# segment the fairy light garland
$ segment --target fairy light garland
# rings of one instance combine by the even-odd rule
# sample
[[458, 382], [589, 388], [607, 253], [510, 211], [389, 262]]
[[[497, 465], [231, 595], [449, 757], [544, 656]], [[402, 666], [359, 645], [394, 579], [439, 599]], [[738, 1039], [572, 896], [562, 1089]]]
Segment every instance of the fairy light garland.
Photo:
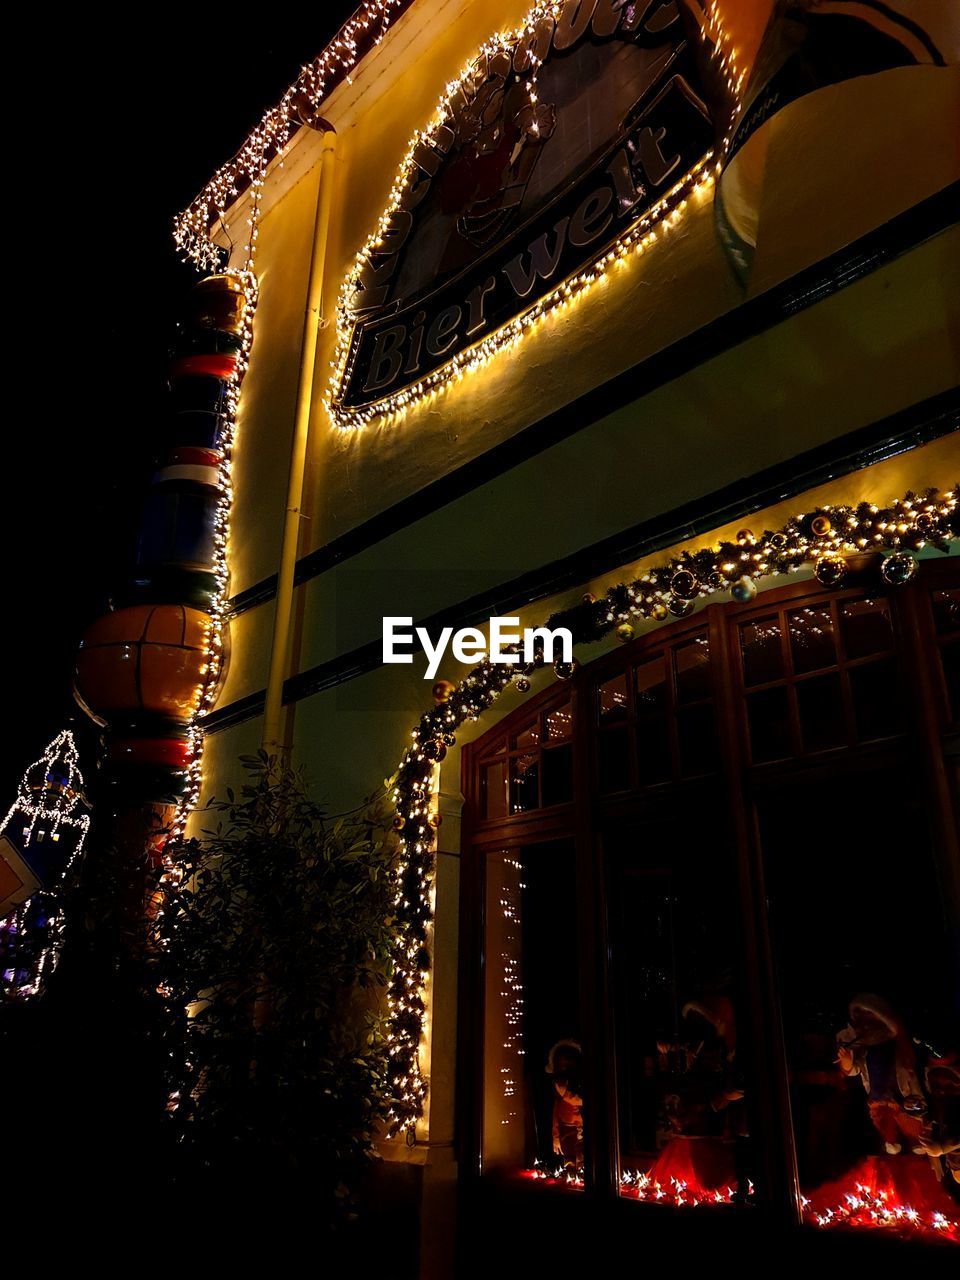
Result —
[[[217, 171], [188, 207], [174, 219], [174, 242], [183, 257], [192, 260], [199, 270], [218, 270], [223, 252], [210, 238], [217, 221], [226, 228], [226, 212], [245, 188], [254, 187], [254, 199], [264, 183], [269, 162], [281, 154], [306, 117], [317, 112], [329, 92], [348, 75], [370, 46], [380, 45], [392, 21], [407, 8], [411, 0], [366, 0], [313, 62], [302, 68], [299, 77], [286, 91], [278, 104], [267, 112], [247, 138], [239, 152]], [[250, 220], [251, 236], [255, 240], [259, 214], [255, 209]]]
[[[808, 1197], [800, 1197], [804, 1223], [823, 1228], [854, 1228], [881, 1229], [942, 1241], [960, 1242], [960, 1222], [939, 1210], [921, 1209], [897, 1200], [886, 1191], [856, 1181], [835, 1206], [816, 1210]], [[683, 1178], [673, 1177], [658, 1179], [655, 1174], [641, 1171], [624, 1171], [619, 1178], [620, 1193], [624, 1198], [675, 1208], [713, 1207], [745, 1202], [732, 1185], [714, 1189], [706, 1189]], [[554, 1174], [537, 1161], [525, 1176], [532, 1180], [582, 1191], [585, 1185], [582, 1175], [572, 1173]], [[754, 1196], [754, 1185], [748, 1181], [746, 1204]]]
[[[189, 761], [185, 786], [176, 808], [168, 840], [174, 845], [182, 838], [187, 820], [199, 801], [202, 781], [203, 720], [215, 702], [224, 666], [224, 645], [229, 596], [229, 578], [228, 559], [231, 511], [233, 499], [232, 470], [241, 384], [248, 367], [253, 337], [253, 320], [258, 298], [258, 284], [254, 272], [248, 268], [225, 271], [240, 282], [246, 302], [241, 333], [241, 343], [235, 368], [226, 386], [224, 424], [220, 439], [221, 458], [218, 473], [218, 495], [214, 527], [214, 571], [216, 582], [216, 596], [208, 612], [208, 622], [205, 627], [204, 663], [201, 671], [202, 679], [195, 691], [192, 713], [187, 731]], [[255, 231], [252, 227], [248, 262], [252, 262], [252, 253]]]
[[[919, 495], [911, 493], [884, 508], [871, 504], [823, 506], [758, 536], [743, 528], [735, 539], [695, 552], [686, 551], [629, 582], [610, 588], [605, 595], [550, 616], [545, 626], [570, 628], [576, 644], [596, 642], [615, 630], [622, 641], [632, 639], [634, 622], [662, 621], [691, 614], [697, 601], [728, 588], [736, 599], [752, 599], [758, 579], [798, 571], [813, 563], [819, 581], [840, 586], [846, 557], [883, 552], [882, 574], [889, 584], [909, 581], [916, 569], [912, 553], [930, 546], [945, 552], [960, 536], [957, 488], [943, 492], [931, 489]], [[435, 841], [430, 815], [432, 778], [461, 724], [478, 719], [510, 684], [527, 679], [544, 662], [541, 654], [535, 663], [512, 666], [481, 662], [455, 687], [446, 700], [423, 714], [397, 770], [393, 792], [398, 836], [395, 913], [399, 936], [389, 994], [390, 1068], [393, 1099], [388, 1129], [393, 1135], [412, 1127], [422, 1112], [427, 1087], [420, 1067], [424, 976], [430, 962], [427, 948]]]
[[[413, 135], [393, 183], [385, 208], [341, 288], [336, 313], [337, 334], [332, 376], [324, 400], [333, 425], [341, 429], [359, 429], [375, 418], [395, 422], [415, 403], [440, 393], [503, 353], [514, 349], [528, 332], [540, 325], [547, 316], [567, 311], [617, 267], [623, 267], [633, 255], [645, 253], [656, 241], [661, 230], [666, 233], [679, 225], [691, 197], [703, 197], [713, 185], [732, 135], [732, 123], [719, 152], [711, 148], [684, 176], [597, 259], [569, 277], [526, 310], [412, 385], [363, 407], [349, 407], [337, 402], [338, 391], [349, 380], [352, 370], [350, 352], [355, 320], [348, 304], [357, 291], [361, 274], [381, 248], [407, 191], [420, 179], [415, 157], [420, 149], [436, 144], [441, 130], [450, 129], [456, 98], [475, 77], [478, 67], [500, 54], [512, 54], [522, 40], [530, 66], [526, 84], [532, 106], [536, 101], [536, 77], [543, 60], [537, 57], [528, 38], [535, 36], [539, 22], [557, 20], [567, 0], [539, 0], [517, 28], [491, 36], [452, 82], [447, 84], [429, 124]], [[714, 0], [705, 16], [705, 35], [712, 38], [711, 55], [715, 57], [735, 109], [744, 77], [726, 37]]]
[[887, 1191], [856, 1182], [851, 1191], [844, 1193], [842, 1199], [834, 1206], [822, 1209], [813, 1208], [809, 1199], [801, 1198], [804, 1220], [819, 1227], [834, 1228], [838, 1227], [883, 1228], [954, 1242], [960, 1241], [960, 1220], [949, 1218], [939, 1210], [921, 1210], [893, 1198]]
[[[90, 816], [83, 811], [83, 778], [78, 765], [78, 754], [72, 733], [65, 729], [52, 740], [41, 757], [23, 773], [16, 798], [0, 825], [0, 836], [16, 831], [16, 843], [26, 850], [35, 838], [57, 842], [66, 836], [71, 848], [56, 882], [37, 890], [29, 899], [0, 921], [0, 989], [8, 999], [27, 999], [39, 993], [43, 985], [56, 969], [62, 944], [65, 918], [62, 894], [81, 855], [90, 825]], [[57, 788], [53, 804], [43, 804], [43, 788], [30, 781], [42, 768], [43, 784], [55, 778]], [[66, 772], [61, 780], [54, 771], [59, 766]], [[30, 793], [40, 790], [39, 803]]]

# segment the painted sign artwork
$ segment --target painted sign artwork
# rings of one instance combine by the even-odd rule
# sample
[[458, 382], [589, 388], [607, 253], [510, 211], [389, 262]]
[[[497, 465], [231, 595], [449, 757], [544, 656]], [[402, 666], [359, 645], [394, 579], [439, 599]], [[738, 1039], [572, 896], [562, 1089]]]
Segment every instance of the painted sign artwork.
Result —
[[408, 389], [437, 381], [436, 372], [553, 293], [570, 276], [595, 262], [711, 153], [716, 132], [701, 84], [690, 31], [677, 3], [569, 0], [551, 15], [531, 20], [515, 40], [486, 49], [451, 93], [440, 121], [414, 145], [406, 164], [395, 203], [381, 223], [380, 234], [362, 256], [341, 300], [342, 351], [332, 402], [334, 416], [348, 421], [352, 413], [394, 407]]

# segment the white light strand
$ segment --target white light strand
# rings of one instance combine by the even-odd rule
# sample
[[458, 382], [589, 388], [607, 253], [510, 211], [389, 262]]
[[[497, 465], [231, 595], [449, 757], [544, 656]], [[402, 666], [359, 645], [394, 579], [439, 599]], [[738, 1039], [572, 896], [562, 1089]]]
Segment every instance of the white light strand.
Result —
[[[11, 999], [26, 999], [36, 995], [56, 968], [63, 940], [64, 918], [62, 891], [79, 859], [90, 827], [90, 816], [83, 811], [83, 780], [78, 763], [78, 754], [72, 733], [66, 729], [50, 742], [41, 758], [28, 767], [21, 779], [16, 799], [0, 825], [0, 836], [15, 832], [15, 844], [26, 850], [34, 838], [59, 841], [62, 834], [68, 837], [68, 856], [56, 882], [38, 889], [31, 897], [0, 921], [0, 931], [15, 942], [30, 928], [29, 919], [32, 905], [35, 912], [39, 901], [46, 913], [44, 943], [32, 972], [25, 980], [19, 979], [17, 968], [5, 968], [0, 975], [0, 986]], [[44, 803], [44, 789], [31, 786], [31, 779], [43, 769], [43, 782], [48, 781], [58, 763], [65, 772], [65, 781], [59, 782], [53, 804]], [[30, 793], [40, 789], [39, 802]]]
[[[594, 287], [613, 267], [622, 267], [635, 254], [642, 254], [654, 244], [661, 229], [665, 233], [677, 227], [692, 197], [702, 197], [715, 181], [731, 136], [729, 131], [719, 154], [710, 148], [679, 182], [630, 227], [595, 261], [571, 276], [515, 318], [463, 351], [416, 383], [363, 407], [349, 407], [337, 402], [338, 393], [351, 374], [350, 353], [354, 319], [348, 303], [357, 291], [360, 274], [380, 249], [407, 188], [417, 180], [416, 154], [423, 145], [433, 146], [441, 130], [449, 126], [455, 96], [476, 77], [478, 67], [500, 53], [512, 53], [519, 42], [535, 35], [538, 22], [556, 19], [566, 0], [539, 0], [518, 27], [492, 36], [452, 82], [447, 84], [428, 127], [414, 133], [391, 188], [388, 203], [341, 288], [337, 308], [337, 341], [325, 403], [333, 425], [341, 429], [360, 428], [375, 418], [397, 422], [414, 403], [436, 395], [488, 363], [500, 353], [514, 349], [528, 331], [539, 325], [548, 315], [564, 312]], [[743, 79], [713, 4], [708, 15], [714, 58], [718, 60], [735, 109]], [[528, 86], [532, 102], [536, 100], [535, 83], [540, 63], [534, 59]]]
[[[174, 219], [174, 237], [178, 250], [201, 270], [218, 270], [222, 252], [210, 238], [217, 221], [226, 228], [225, 214], [245, 185], [254, 188], [254, 201], [264, 182], [269, 161], [282, 153], [306, 114], [318, 112], [329, 90], [354, 68], [370, 33], [376, 31], [372, 44], [379, 45], [395, 15], [405, 7], [406, 0], [366, 0], [313, 62], [302, 68], [300, 76], [286, 91], [279, 103], [265, 114], [236, 155], [215, 174], [188, 207]], [[251, 239], [255, 241], [260, 211], [254, 210], [251, 217]]]
[[[205, 660], [201, 670], [201, 681], [196, 688], [188, 731], [189, 762], [185, 789], [176, 806], [169, 839], [174, 845], [182, 838], [187, 821], [199, 801], [202, 781], [203, 719], [215, 703], [223, 670], [225, 630], [227, 624], [229, 573], [228, 565], [230, 522], [233, 497], [232, 471], [241, 384], [247, 370], [253, 338], [253, 321], [258, 298], [258, 284], [255, 274], [249, 269], [229, 269], [224, 273], [234, 277], [241, 284], [246, 302], [237, 363], [226, 386], [224, 424], [219, 444], [221, 452], [218, 474], [218, 498], [215, 515], [214, 540], [214, 570], [216, 581], [216, 596], [208, 612], [208, 621], [204, 626]], [[175, 874], [175, 867], [167, 865], [166, 874]], [[252, 262], [252, 238], [248, 264]]]

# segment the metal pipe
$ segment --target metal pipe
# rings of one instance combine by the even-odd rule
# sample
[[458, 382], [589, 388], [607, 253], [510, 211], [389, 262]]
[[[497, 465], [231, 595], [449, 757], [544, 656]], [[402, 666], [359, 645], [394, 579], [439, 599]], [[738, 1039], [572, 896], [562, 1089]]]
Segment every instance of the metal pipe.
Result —
[[283, 686], [287, 674], [294, 595], [294, 578], [298, 553], [304, 482], [318, 338], [323, 308], [323, 281], [332, 197], [336, 134], [333, 126], [321, 118], [309, 121], [310, 126], [323, 133], [317, 199], [304, 318], [290, 467], [277, 588], [269, 670], [266, 690], [261, 743], [267, 753], [278, 757], [283, 751], [282, 718]]

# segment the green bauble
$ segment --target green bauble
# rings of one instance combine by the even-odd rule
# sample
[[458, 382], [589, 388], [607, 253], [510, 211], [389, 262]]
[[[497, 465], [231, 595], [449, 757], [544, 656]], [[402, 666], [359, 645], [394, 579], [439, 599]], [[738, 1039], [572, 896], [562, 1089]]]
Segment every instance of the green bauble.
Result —
[[746, 575], [735, 582], [731, 588], [731, 594], [734, 600], [740, 603], [746, 603], [752, 601], [757, 595], [757, 586], [753, 579]]
[[881, 574], [883, 578], [889, 585], [898, 586], [907, 584], [916, 576], [918, 569], [918, 561], [907, 553], [898, 552], [885, 557], [881, 565]]

